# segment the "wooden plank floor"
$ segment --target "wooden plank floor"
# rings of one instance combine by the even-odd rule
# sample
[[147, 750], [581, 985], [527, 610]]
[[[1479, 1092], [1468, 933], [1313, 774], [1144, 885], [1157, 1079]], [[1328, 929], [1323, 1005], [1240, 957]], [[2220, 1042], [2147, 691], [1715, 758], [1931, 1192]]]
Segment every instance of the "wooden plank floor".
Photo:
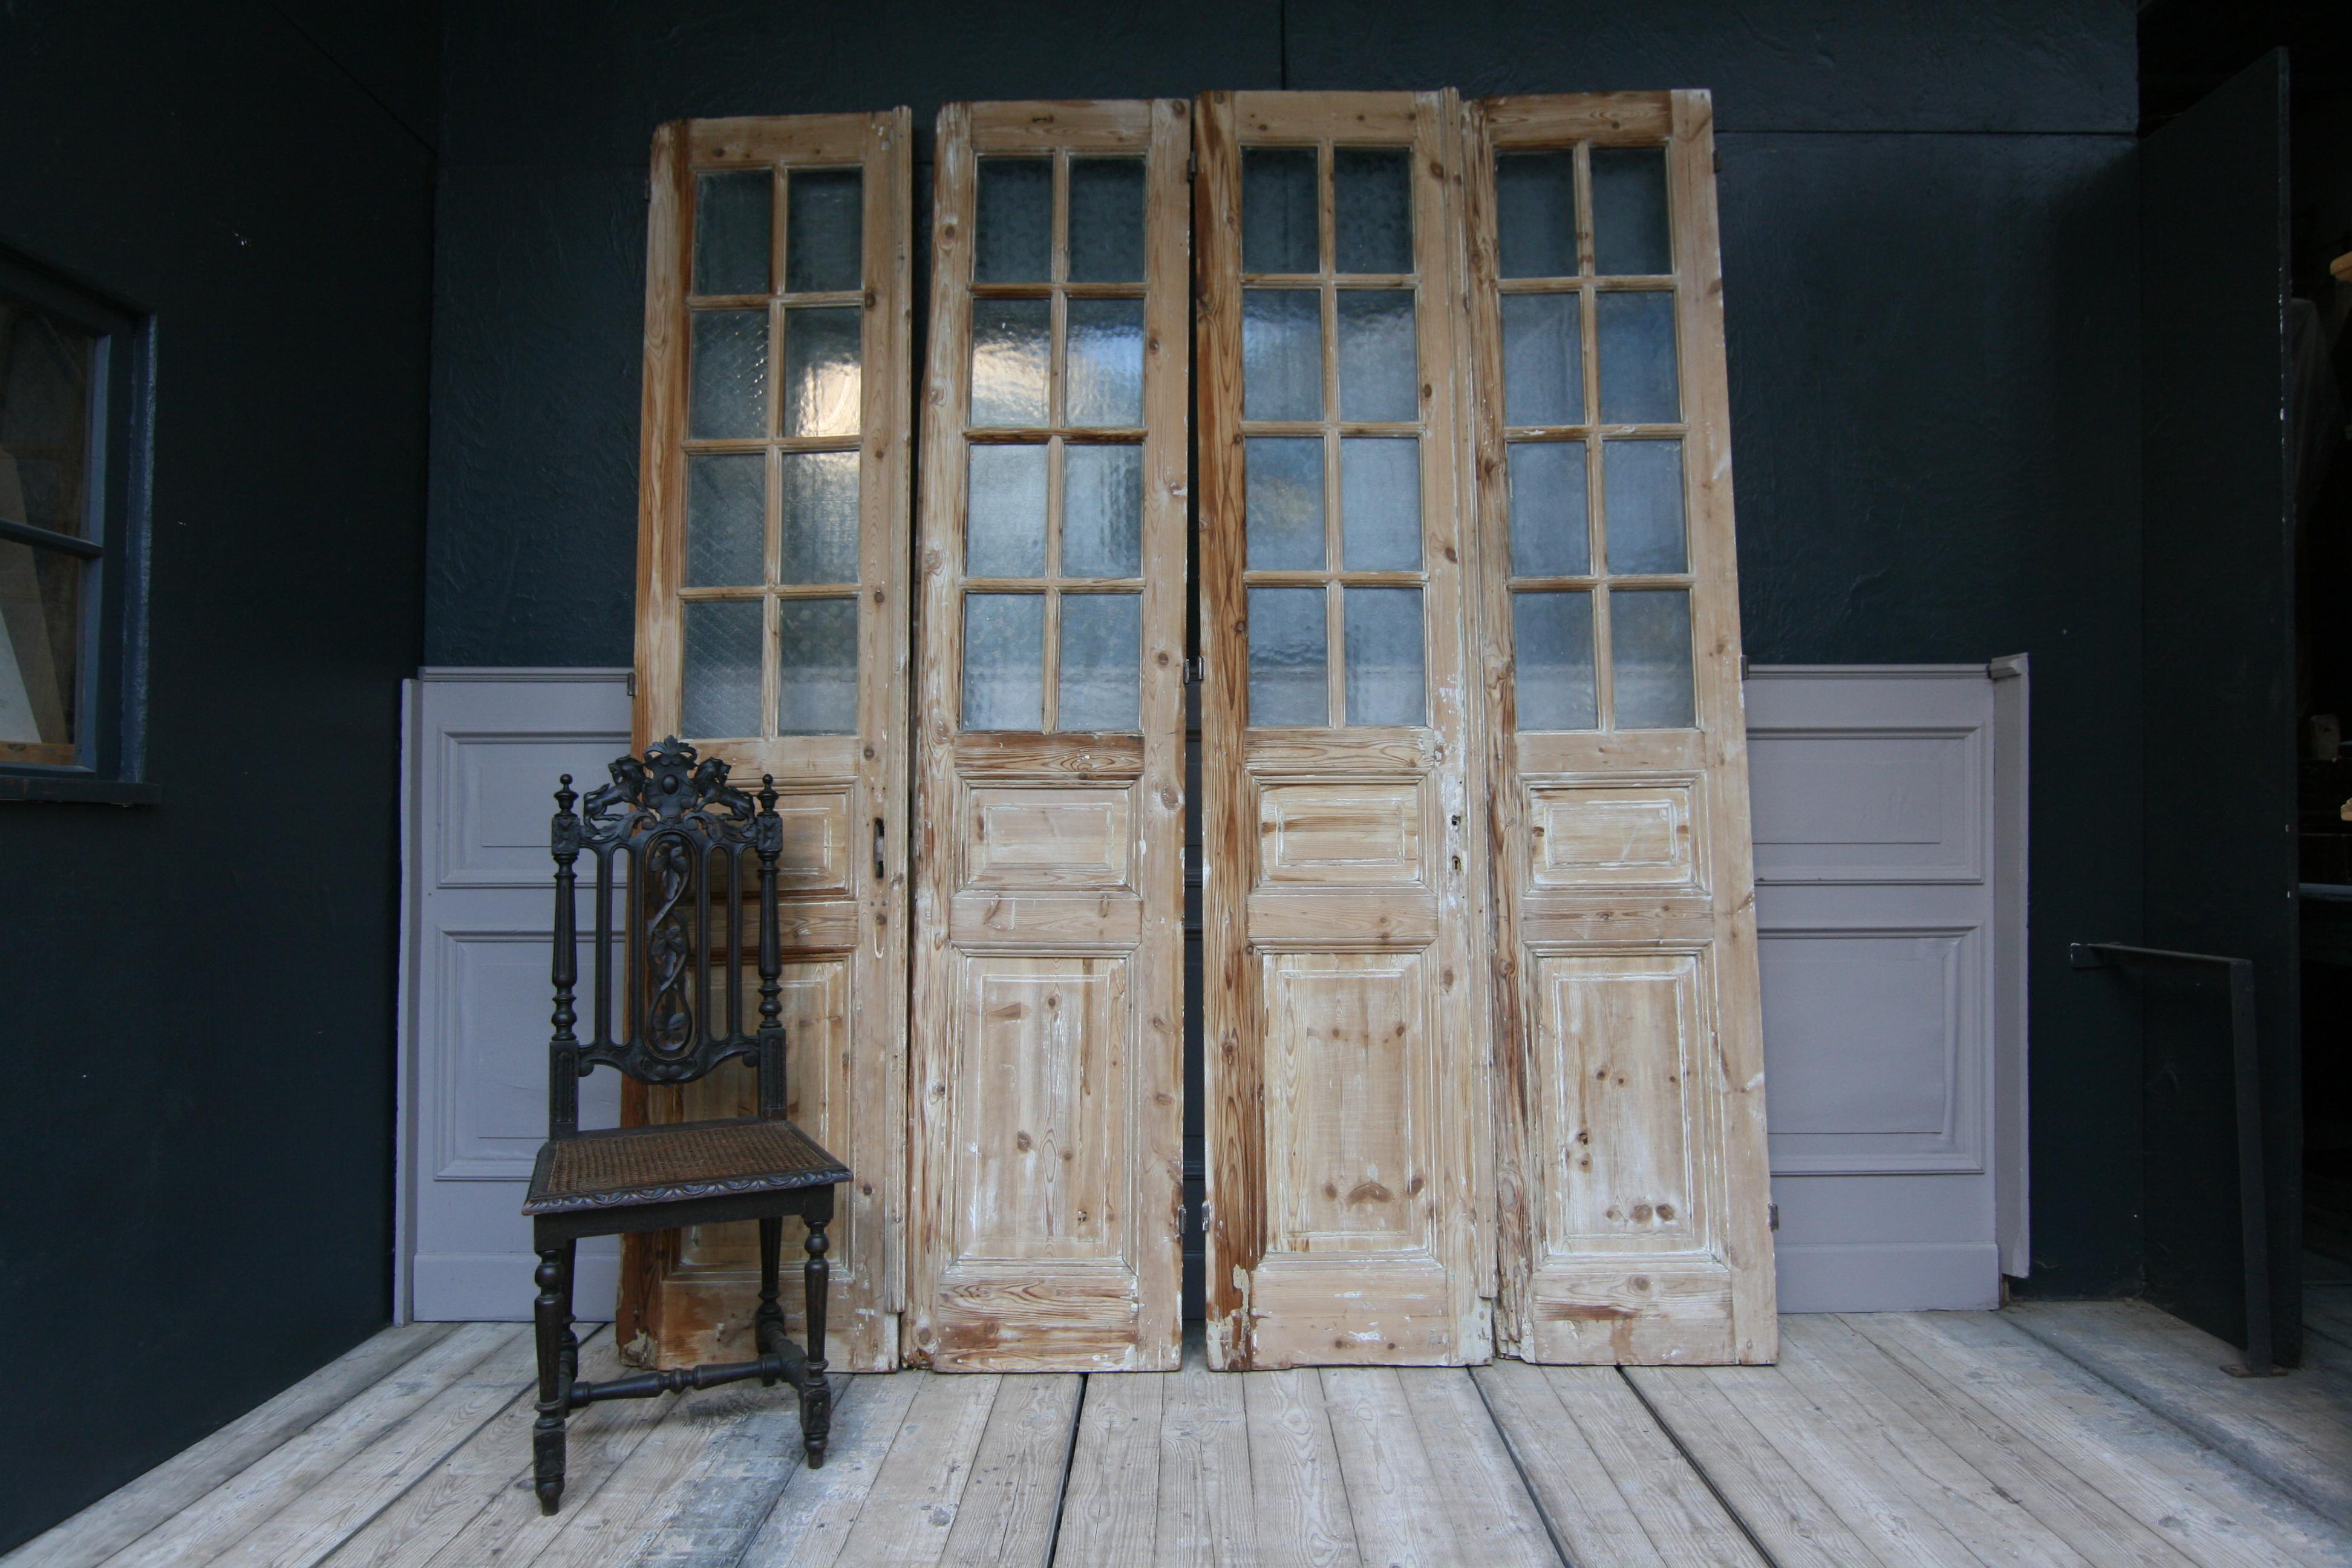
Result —
[[[1214, 1375], [1193, 1352], [1177, 1373], [1028, 1376], [902, 1374], [841, 1378], [830, 1462], [814, 1473], [800, 1466], [794, 1402], [751, 1384], [677, 1398], [597, 1405], [573, 1421], [570, 1486], [557, 1518], [540, 1517], [529, 1482], [529, 1332], [516, 1324], [425, 1325], [390, 1331], [4, 1560], [10, 1564], [667, 1565], [1053, 1564], [1544, 1567], [1548, 1565], [2134, 1565], [2352, 1564], [2352, 1280], [2311, 1291], [2312, 1357], [2291, 1376], [2252, 1383], [2221, 1373], [2231, 1349], [2140, 1303], [2032, 1304], [2003, 1312], [1788, 1317], [1781, 1363], [1769, 1368], [1346, 1370]], [[601, 1330], [584, 1343], [583, 1373], [611, 1376], [616, 1354]]]

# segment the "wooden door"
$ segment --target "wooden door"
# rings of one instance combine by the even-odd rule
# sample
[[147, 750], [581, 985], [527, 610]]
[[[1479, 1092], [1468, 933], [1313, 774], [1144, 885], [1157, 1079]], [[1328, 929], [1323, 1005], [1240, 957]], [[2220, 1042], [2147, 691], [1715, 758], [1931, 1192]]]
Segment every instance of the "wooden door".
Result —
[[1206, 1306], [1212, 1361], [1219, 1366], [1476, 1362], [1491, 1353], [1480, 1196], [1487, 1106], [1476, 832], [1465, 822], [1476, 780], [1462, 521], [1456, 103], [1452, 94], [1211, 94], [1201, 103], [1196, 184], [1204, 821], [1205, 1128], [1209, 1210]]
[[1576, 1363], [1770, 1362], [1776, 1352], [1755, 928], [1710, 113], [1704, 92], [1486, 100], [1467, 110], [1468, 228], [1475, 367], [1490, 853], [1496, 923], [1493, 952], [1503, 1346], [1530, 1360]]
[[[785, 990], [793, 1116], [856, 1173], [834, 1226], [829, 1359], [842, 1368], [877, 1370], [896, 1364], [903, 1277], [909, 500], [909, 115], [890, 113], [677, 121], [656, 132], [650, 195], [634, 739], [639, 747], [675, 733], [730, 762], [739, 783], [772, 773], [783, 793]], [[645, 1360], [698, 1361], [741, 1352], [756, 1291], [756, 1230], [741, 1224], [625, 1238], [618, 1336]], [[752, 1075], [739, 1062], [683, 1090], [625, 1095], [624, 1116], [660, 1121], [751, 1113]]]
[[950, 105], [940, 115], [930, 337], [924, 429], [915, 1000], [913, 1190], [907, 1356], [946, 1371], [1172, 1369], [1180, 1360], [1184, 626], [1186, 586], [1186, 104], [1165, 102]]

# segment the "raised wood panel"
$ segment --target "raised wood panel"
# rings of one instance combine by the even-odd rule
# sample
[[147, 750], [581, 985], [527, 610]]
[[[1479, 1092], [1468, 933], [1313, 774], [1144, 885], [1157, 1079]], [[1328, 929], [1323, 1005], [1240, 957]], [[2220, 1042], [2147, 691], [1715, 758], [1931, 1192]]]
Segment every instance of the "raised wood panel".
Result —
[[965, 888], [1132, 889], [1133, 815], [1131, 788], [1101, 788], [991, 786], [968, 788]]
[[1749, 739], [1754, 770], [1770, 784], [1759, 792], [1753, 816], [1757, 873], [1763, 882], [1879, 882], [1979, 881], [1988, 877], [1980, 728], [1888, 731], [1883, 730], [1760, 729]]
[[849, 803], [846, 791], [820, 794], [789, 794], [779, 800], [777, 810], [782, 825], [782, 851], [779, 863], [779, 888], [784, 894], [845, 892], [850, 888], [851, 834], [849, 825]]
[[620, 747], [607, 732], [543, 733], [535, 731], [444, 731], [439, 737], [438, 776], [446, 793], [438, 826], [434, 883], [438, 888], [545, 888], [550, 880], [549, 824], [557, 776], [568, 771], [583, 790], [604, 781], [606, 766]]
[[1387, 784], [1267, 784], [1259, 788], [1259, 855], [1257, 881], [1261, 886], [1302, 883], [1317, 886], [1420, 884], [1425, 879], [1423, 859], [1423, 789], [1418, 780]]
[[1531, 790], [1528, 811], [1531, 888], [1547, 890], [1597, 887], [1660, 887], [1700, 889], [1703, 885], [1693, 806], [1694, 784], [1681, 783], [1537, 786]]

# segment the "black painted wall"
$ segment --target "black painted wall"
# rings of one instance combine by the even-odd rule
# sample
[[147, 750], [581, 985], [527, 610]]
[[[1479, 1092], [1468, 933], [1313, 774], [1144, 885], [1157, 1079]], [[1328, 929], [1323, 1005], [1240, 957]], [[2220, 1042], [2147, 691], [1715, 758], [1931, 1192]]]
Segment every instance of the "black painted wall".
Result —
[[124, 1482], [377, 1330], [389, 1309], [398, 682], [420, 658], [436, 23], [428, 8], [159, 2], [0, 6], [0, 239], [157, 317], [149, 765], [161, 806], [0, 805], [0, 1322], [11, 1356], [0, 1399], [0, 1551]]

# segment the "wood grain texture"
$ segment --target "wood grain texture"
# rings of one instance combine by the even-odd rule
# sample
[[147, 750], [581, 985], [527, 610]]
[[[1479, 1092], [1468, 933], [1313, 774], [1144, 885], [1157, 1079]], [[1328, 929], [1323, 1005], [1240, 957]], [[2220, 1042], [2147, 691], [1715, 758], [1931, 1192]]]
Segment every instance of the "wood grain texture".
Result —
[[1066, 1468], [1076, 1434], [1083, 1378], [1065, 1374], [1011, 1378], [1002, 1384], [977, 1451], [944, 1551], [945, 1562], [1044, 1565], [1051, 1555]]
[[865, 1391], [837, 1412], [825, 1466], [817, 1471], [801, 1470], [772, 1509], [742, 1556], [745, 1568], [824, 1568], [837, 1560], [871, 1492], [879, 1469], [890, 1452], [922, 1381], [913, 1374], [857, 1378]]
[[1171, 1380], [1162, 1374], [1098, 1376], [1088, 1380], [1064, 1492], [1055, 1561], [1081, 1568], [1093, 1563], [1150, 1563], [1158, 1528], [1161, 1426], [1164, 1393]]

